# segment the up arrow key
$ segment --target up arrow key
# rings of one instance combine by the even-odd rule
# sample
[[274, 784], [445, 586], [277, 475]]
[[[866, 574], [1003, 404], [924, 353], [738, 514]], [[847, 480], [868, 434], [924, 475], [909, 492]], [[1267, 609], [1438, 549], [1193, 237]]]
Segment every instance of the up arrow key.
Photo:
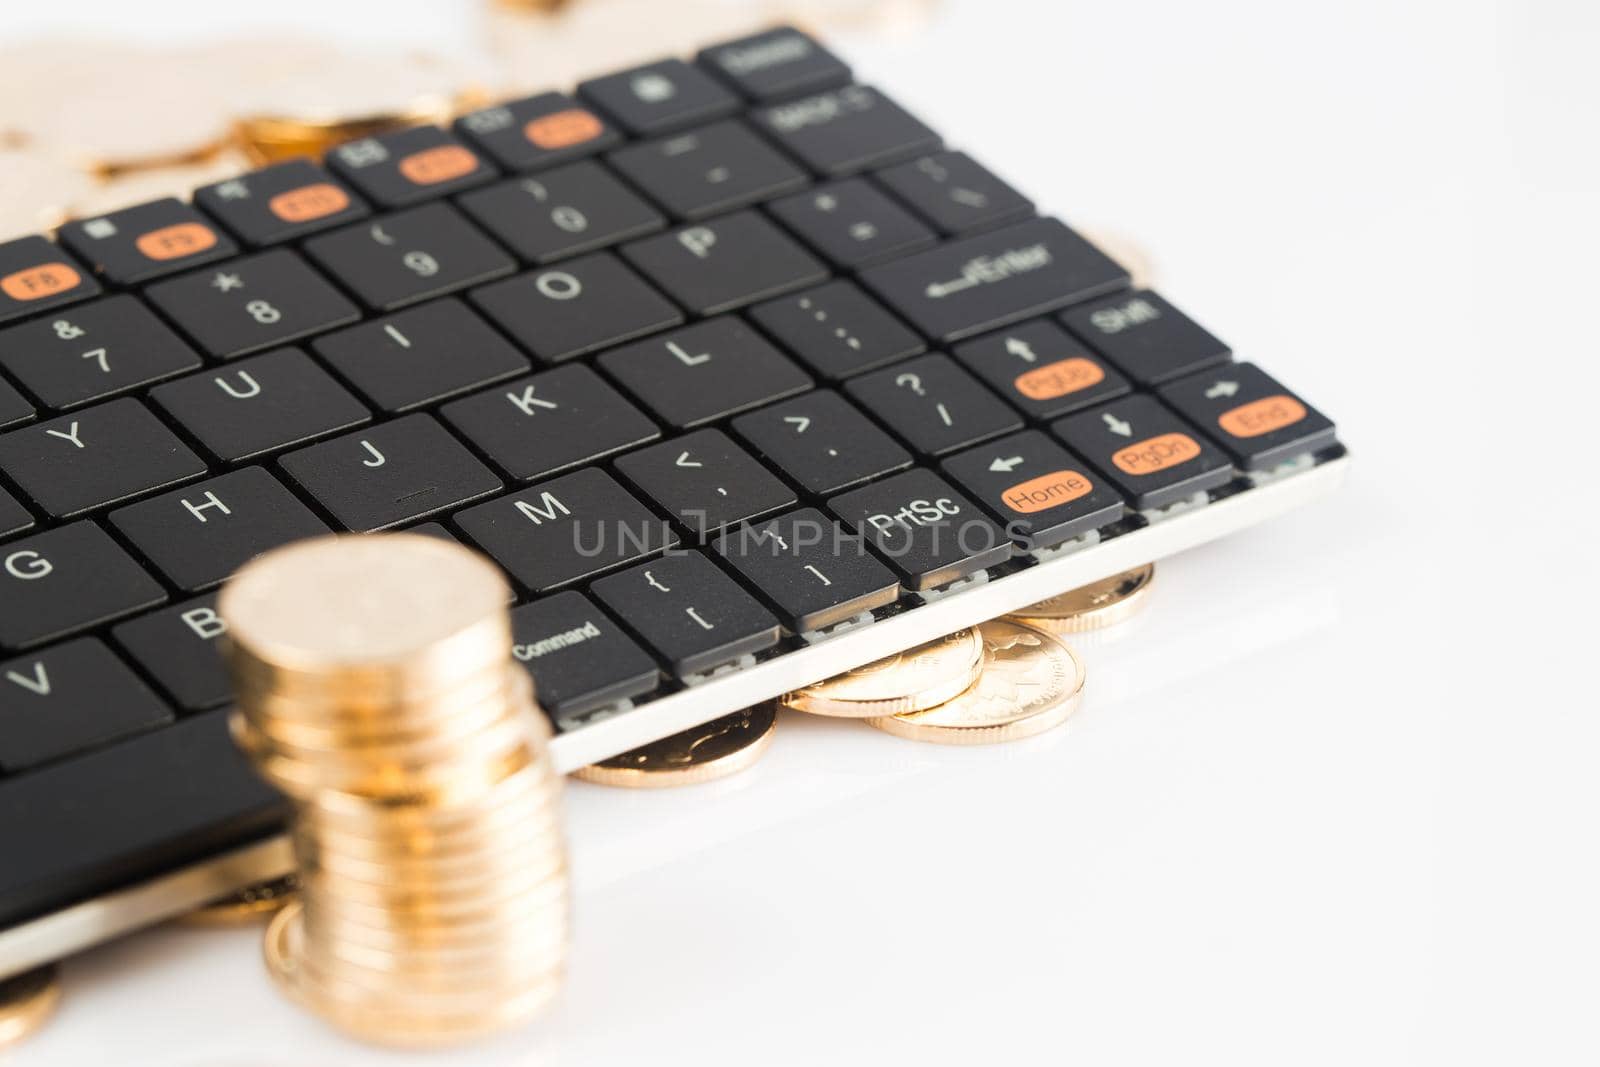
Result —
[[696, 366], [710, 361], [712, 357], [710, 353], [691, 354], [675, 342], [669, 341], [665, 343], [668, 350], [682, 363], [687, 366]]
[[703, 467], [703, 463], [691, 459], [689, 451], [683, 451], [675, 461], [675, 465], [682, 468], [699, 468]]
[[988, 468], [992, 472], [1009, 473], [1025, 461], [1020, 455], [1011, 457], [994, 459]]
[[1102, 417], [1109, 431], [1124, 437], [1132, 436], [1132, 425], [1128, 422], [1117, 418], [1114, 414], [1107, 412]]
[[1008, 337], [1005, 343], [1005, 348], [1007, 352], [1031, 363], [1036, 361], [1037, 357], [1029, 342], [1020, 338]]

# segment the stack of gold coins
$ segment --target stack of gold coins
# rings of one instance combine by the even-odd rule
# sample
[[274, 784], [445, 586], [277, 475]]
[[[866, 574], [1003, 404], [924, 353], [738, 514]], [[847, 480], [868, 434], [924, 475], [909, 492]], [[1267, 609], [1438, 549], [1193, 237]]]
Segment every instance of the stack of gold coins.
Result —
[[385, 1043], [432, 1044], [473, 1037], [521, 1021], [549, 1000], [560, 984], [567, 947], [568, 887], [555, 775], [547, 753], [548, 727], [533, 701], [528, 674], [512, 661], [506, 582], [489, 562], [459, 546], [414, 534], [316, 539], [279, 549], [246, 566], [225, 587], [218, 607], [230, 627], [232, 672], [239, 706], [234, 732], [261, 772], [296, 802], [292, 836], [299, 867], [300, 899], [278, 913], [267, 933], [268, 968], [290, 996], [348, 1032]]

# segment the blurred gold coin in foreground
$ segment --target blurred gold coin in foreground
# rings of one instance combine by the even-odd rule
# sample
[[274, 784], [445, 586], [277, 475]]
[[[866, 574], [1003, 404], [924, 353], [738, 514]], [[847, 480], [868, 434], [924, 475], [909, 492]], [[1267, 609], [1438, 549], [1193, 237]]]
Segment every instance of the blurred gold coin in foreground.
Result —
[[264, 948], [270, 974], [288, 996], [349, 1033], [384, 1044], [437, 1045], [477, 1037], [524, 1020], [559, 991], [566, 957], [569, 885], [560, 822], [559, 779], [548, 756], [549, 723], [533, 701], [529, 675], [512, 659], [508, 584], [489, 560], [460, 546], [416, 534], [317, 538], [286, 546], [249, 563], [223, 588], [217, 608], [229, 626], [229, 664], [239, 702], [233, 734], [263, 775], [295, 804], [290, 831], [302, 890], [269, 925]]
[[229, 926], [245, 924], [268, 917], [280, 910], [295, 897], [299, 886], [297, 875], [291, 875], [247, 887], [210, 903], [183, 917], [184, 922], [199, 926]]
[[55, 965], [49, 965], [6, 979], [0, 979], [0, 1052], [21, 1041], [39, 1029], [52, 1013], [60, 999], [59, 971]]
[[1044, 600], [1009, 614], [1007, 618], [1055, 633], [1079, 633], [1102, 629], [1125, 621], [1146, 606], [1153, 580], [1154, 564], [1147, 565]]
[[770, 746], [776, 723], [776, 703], [769, 701], [652, 743], [610, 759], [573, 771], [574, 777], [597, 784], [630, 788], [653, 788], [692, 785], [728, 777], [753, 766]]
[[798, 711], [834, 717], [868, 718], [918, 711], [939, 705], [963, 692], [976, 681], [984, 660], [984, 646], [977, 629], [967, 628], [787, 694], [782, 699], [785, 706]]
[[951, 700], [929, 710], [865, 720], [870, 725], [893, 734], [915, 740], [946, 744], [989, 744], [1028, 738], [1064, 723], [1080, 702], [1085, 676], [1084, 666], [1073, 651], [1055, 635], [1003, 618], [984, 623], [979, 628], [985, 648], [983, 671], [970, 689]]

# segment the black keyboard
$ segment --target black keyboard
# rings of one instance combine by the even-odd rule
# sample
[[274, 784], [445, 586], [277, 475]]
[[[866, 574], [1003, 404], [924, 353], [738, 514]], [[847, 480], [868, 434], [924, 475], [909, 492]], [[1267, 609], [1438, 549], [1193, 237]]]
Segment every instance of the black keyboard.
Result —
[[7, 971], [5, 932], [89, 899], [187, 869], [276, 833], [284, 811], [230, 744], [214, 591], [238, 565], [275, 545], [332, 531], [416, 530], [480, 548], [505, 569], [515, 588], [516, 657], [533, 673], [564, 767], [601, 758], [911, 644], [1253, 522], [1328, 487], [1344, 453], [1327, 418], [1155, 292], [1135, 290], [1122, 266], [941, 137], [796, 29], [776, 31], [464, 116], [451, 129], [415, 128], [337, 146], [324, 160], [281, 163], [171, 199], [166, 198], [0, 245], [0, 975]]

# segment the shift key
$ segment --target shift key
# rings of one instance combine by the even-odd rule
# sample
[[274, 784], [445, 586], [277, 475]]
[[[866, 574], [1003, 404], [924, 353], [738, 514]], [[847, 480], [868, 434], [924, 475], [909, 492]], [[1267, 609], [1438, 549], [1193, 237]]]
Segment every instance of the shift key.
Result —
[[1123, 268], [1057, 219], [1035, 219], [953, 242], [863, 271], [860, 279], [928, 336], [943, 342], [968, 336], [1127, 287], [1131, 279]]

